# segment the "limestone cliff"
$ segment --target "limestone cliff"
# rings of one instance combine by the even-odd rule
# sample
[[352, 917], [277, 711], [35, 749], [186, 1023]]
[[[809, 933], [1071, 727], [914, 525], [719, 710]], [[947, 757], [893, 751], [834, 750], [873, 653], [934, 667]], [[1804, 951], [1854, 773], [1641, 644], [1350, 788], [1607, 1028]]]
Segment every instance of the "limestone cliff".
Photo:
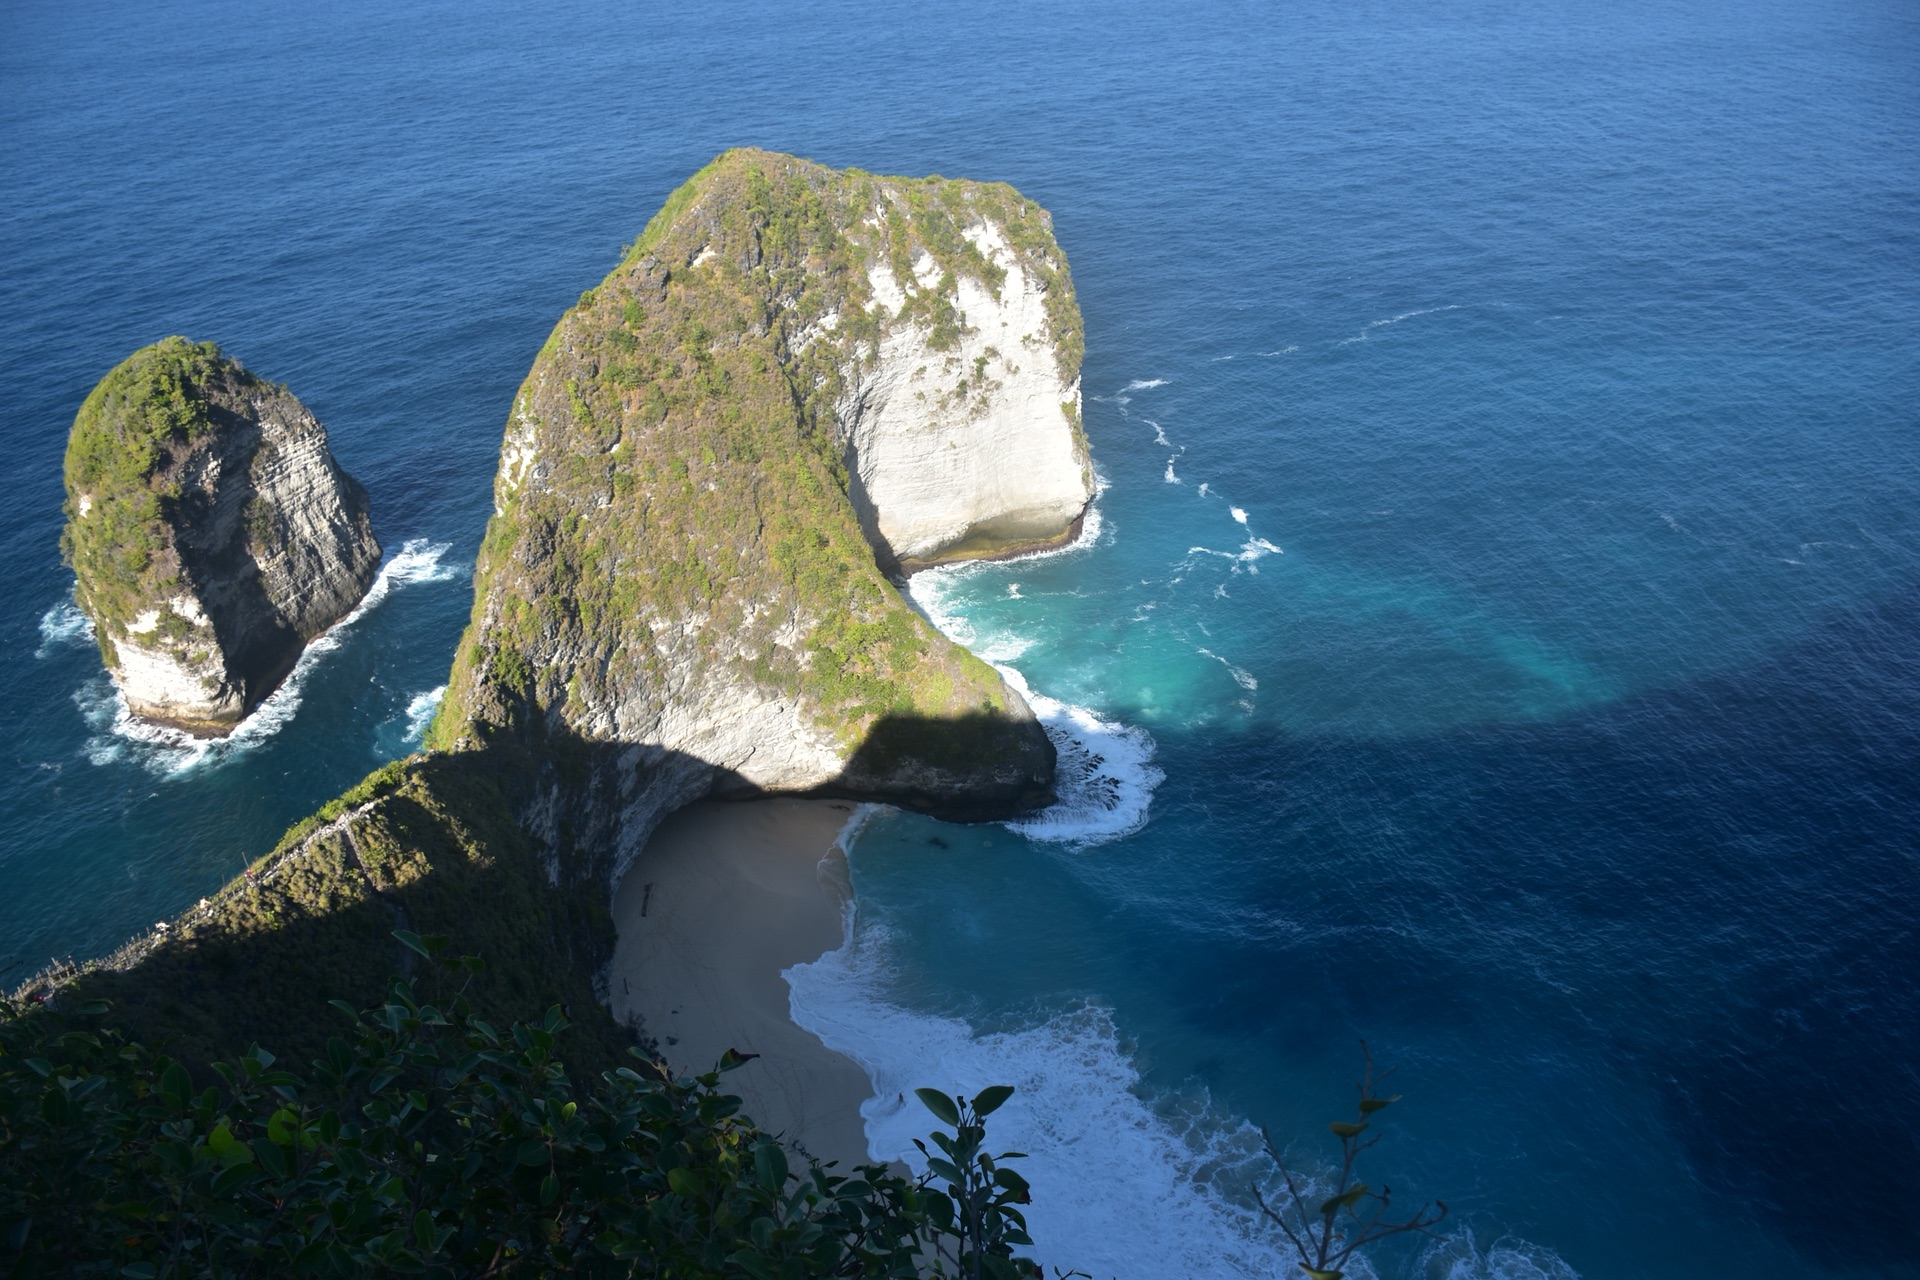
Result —
[[431, 742], [437, 747], [517, 746], [528, 751], [524, 819], [548, 848], [552, 873], [616, 879], [663, 814], [702, 795], [809, 791], [889, 801], [959, 819], [1007, 816], [1050, 800], [1054, 750], [1024, 702], [987, 666], [940, 635], [905, 603], [883, 569], [1048, 544], [1070, 536], [1091, 495], [1091, 470], [1078, 426], [1079, 314], [1047, 214], [1005, 185], [877, 177], [752, 150], [726, 153], [674, 194], [613, 272], [560, 320], [514, 399], [495, 485], [495, 510], [477, 563], [475, 608]]
[[76, 415], [65, 460], [67, 523], [61, 546], [76, 575], [76, 599], [94, 623], [103, 659], [136, 716], [211, 737], [228, 733], [287, 676], [306, 644], [355, 607], [373, 579], [381, 553], [370, 526], [366, 492], [333, 461], [323, 426], [285, 388], [256, 378], [213, 346], [172, 337], [136, 352], [100, 381]]

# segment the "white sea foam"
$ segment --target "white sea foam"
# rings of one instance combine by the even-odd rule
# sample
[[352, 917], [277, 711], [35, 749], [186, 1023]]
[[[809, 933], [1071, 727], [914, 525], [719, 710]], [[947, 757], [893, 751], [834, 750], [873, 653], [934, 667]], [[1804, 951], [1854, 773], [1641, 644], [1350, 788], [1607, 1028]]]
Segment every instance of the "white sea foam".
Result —
[[1342, 340], [1338, 345], [1346, 345], [1367, 340], [1373, 330], [1397, 324], [1416, 317], [1453, 311], [1461, 308], [1463, 304], [1451, 304], [1445, 306], [1412, 310], [1367, 323], [1359, 334]]
[[1275, 1273], [1273, 1246], [1255, 1235], [1251, 1215], [1222, 1199], [1208, 1183], [1245, 1186], [1259, 1140], [1249, 1126], [1227, 1122], [1204, 1108], [1170, 1120], [1138, 1095], [1139, 1073], [1121, 1045], [1108, 1010], [1093, 1006], [1056, 1016], [1028, 1029], [979, 1036], [961, 1020], [914, 1013], [886, 999], [888, 939], [868, 927], [841, 949], [786, 971], [793, 1020], [866, 1069], [876, 1094], [862, 1108], [871, 1157], [922, 1166], [912, 1139], [925, 1137], [937, 1124], [912, 1093], [918, 1087], [969, 1094], [994, 1083], [1012, 1084], [1017, 1092], [988, 1122], [991, 1148], [1030, 1153], [1015, 1164], [1033, 1186], [1033, 1203], [1025, 1210], [1040, 1261], [1102, 1277], [1265, 1277]]
[[89, 647], [94, 643], [94, 629], [90, 619], [69, 599], [53, 606], [44, 613], [39, 622], [41, 641], [35, 652], [36, 659], [45, 659], [61, 649]]
[[1174, 484], [1178, 484], [1182, 483], [1175, 472], [1175, 458], [1169, 458], [1165, 471], [1164, 478], [1167, 483]]
[[1248, 523], [1248, 516], [1246, 511], [1238, 506], [1234, 506], [1230, 508], [1230, 513], [1233, 519], [1238, 523], [1244, 526]]
[[1174, 447], [1166, 435], [1162, 426], [1158, 422], [1149, 419], [1144, 421], [1154, 430], [1156, 443], [1162, 447]]
[[451, 544], [414, 538], [383, 566], [360, 603], [325, 633], [310, 642], [283, 683], [225, 739], [201, 739], [175, 729], [143, 723], [132, 716], [123, 696], [113, 687], [104, 708], [92, 681], [74, 696], [98, 734], [84, 748], [90, 760], [98, 765], [121, 758], [122, 751], [106, 734], [132, 744], [142, 765], [164, 777], [179, 776], [205, 765], [217, 765], [264, 742], [291, 721], [300, 706], [304, 681], [324, 655], [340, 647], [344, 632], [386, 599], [396, 585], [449, 580], [459, 568], [441, 563]]
[[[1283, 1238], [1257, 1218], [1246, 1192], [1257, 1179], [1276, 1192], [1256, 1128], [1199, 1096], [1144, 1098], [1140, 1074], [1107, 1009], [1091, 1003], [1018, 1029], [981, 1034], [962, 1019], [913, 1011], [892, 1000], [893, 940], [882, 927], [859, 923], [857, 908], [848, 913], [846, 943], [818, 960], [786, 969], [791, 1019], [866, 1071], [874, 1093], [861, 1107], [869, 1158], [925, 1169], [914, 1143], [939, 1126], [912, 1092], [924, 1086], [969, 1096], [992, 1084], [1012, 1085], [1016, 1092], [988, 1121], [990, 1150], [1027, 1152], [1012, 1164], [1033, 1186], [1033, 1202], [1024, 1209], [1041, 1263], [1115, 1280], [1157, 1280], [1161, 1277], [1269, 1278], [1293, 1273]], [[1577, 1274], [1549, 1250], [1509, 1236], [1481, 1250], [1468, 1231], [1456, 1230], [1420, 1258], [1416, 1274], [1454, 1280], [1578, 1280]], [[1328, 1193], [1327, 1171], [1298, 1171], [1309, 1203]], [[849, 821], [839, 843], [849, 846], [872, 807], [862, 807]], [[1363, 1258], [1346, 1267], [1350, 1280], [1378, 1280]]]
[[1203, 481], [1198, 487], [1196, 492], [1199, 496], [1204, 497], [1209, 496], [1209, 483]]
[[1127, 392], [1156, 388], [1167, 384], [1167, 379], [1156, 378], [1152, 379], [1139, 379], [1131, 380], [1123, 390]]
[[1222, 664], [1232, 678], [1240, 687], [1248, 692], [1255, 692], [1258, 687], [1258, 681], [1254, 676], [1208, 648], [1200, 647], [1197, 652]]
[[[1029, 651], [1034, 641], [1009, 630], [983, 631], [962, 613], [961, 596], [964, 585], [975, 573], [995, 571], [991, 564], [948, 566], [920, 573], [909, 580], [907, 597], [940, 632], [995, 666], [1030, 705], [1058, 752], [1056, 784], [1059, 801], [1033, 818], [1007, 825], [1032, 839], [1084, 847], [1111, 841], [1131, 833], [1145, 823], [1154, 789], [1165, 777], [1152, 763], [1156, 745], [1146, 731], [1110, 721], [1088, 709], [1056, 700], [1033, 690], [1021, 672], [1008, 665]], [[1071, 547], [1041, 554], [1052, 557], [1095, 543], [1100, 534], [1098, 505], [1090, 506], [1081, 538]]]
[[1579, 1280], [1579, 1273], [1550, 1249], [1513, 1236], [1501, 1237], [1482, 1253], [1470, 1229], [1450, 1229], [1447, 1243], [1433, 1247], [1425, 1257], [1425, 1273], [1443, 1280]]
[[1004, 678], [1023, 695], [1052, 741], [1057, 753], [1056, 782], [1057, 802], [1033, 817], [1006, 824], [1030, 839], [1084, 848], [1122, 838], [1145, 825], [1154, 792], [1165, 774], [1152, 763], [1157, 747], [1152, 737], [1142, 729], [1103, 718], [1087, 708], [1065, 703], [1032, 690], [1020, 671], [1000, 665]]
[[407, 726], [405, 741], [415, 745], [423, 740], [426, 731], [447, 691], [447, 686], [443, 684], [411, 699], [405, 711]]
[[1259, 570], [1256, 563], [1267, 556], [1284, 554], [1283, 549], [1264, 538], [1250, 537], [1237, 552], [1224, 551], [1197, 545], [1189, 547], [1187, 556], [1203, 555], [1212, 556], [1233, 562], [1232, 572], [1258, 574]]

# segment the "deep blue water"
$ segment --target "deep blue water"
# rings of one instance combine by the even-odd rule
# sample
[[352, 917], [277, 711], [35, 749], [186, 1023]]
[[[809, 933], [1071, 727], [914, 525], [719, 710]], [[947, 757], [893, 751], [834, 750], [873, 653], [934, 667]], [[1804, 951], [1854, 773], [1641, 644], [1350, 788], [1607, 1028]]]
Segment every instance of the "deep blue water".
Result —
[[[1002, 1131], [1036, 1155], [1036, 1221], [1048, 1259], [1112, 1275], [1297, 1275], [1249, 1231], [1243, 1211], [1254, 1123], [1307, 1165], [1326, 1152], [1366, 1038], [1405, 1094], [1371, 1159], [1404, 1199], [1447, 1198], [1451, 1244], [1380, 1253], [1383, 1276], [1920, 1276], [1920, 314], [1920, 12], [1903, 3], [1449, 4], [930, 7], [328, 6], [9, 4], [0, 15], [0, 551], [9, 605], [0, 619], [0, 982], [60, 955], [97, 953], [218, 885], [289, 823], [407, 745], [409, 707], [445, 679], [509, 398], [559, 311], [601, 276], [671, 188], [722, 147], [746, 142], [874, 170], [1006, 179], [1053, 210], [1089, 326], [1086, 422], [1106, 487], [1092, 544], [1055, 558], [917, 579], [922, 606], [1048, 698], [1106, 721], [1093, 742], [1142, 826], [1091, 844], [1082, 813], [1029, 833], [881, 815], [853, 843], [861, 913], [850, 947], [794, 977], [802, 1015], [867, 1062], [880, 1085], [869, 1133], [883, 1146], [912, 1125], [883, 1102], [910, 1084], [1018, 1082]], [[70, 582], [56, 555], [63, 437], [87, 388], [132, 348], [173, 331], [214, 341], [306, 400], [373, 497], [377, 532], [401, 561], [385, 597], [310, 665], [275, 731], [198, 759], [113, 733], [97, 657], [60, 613]]]

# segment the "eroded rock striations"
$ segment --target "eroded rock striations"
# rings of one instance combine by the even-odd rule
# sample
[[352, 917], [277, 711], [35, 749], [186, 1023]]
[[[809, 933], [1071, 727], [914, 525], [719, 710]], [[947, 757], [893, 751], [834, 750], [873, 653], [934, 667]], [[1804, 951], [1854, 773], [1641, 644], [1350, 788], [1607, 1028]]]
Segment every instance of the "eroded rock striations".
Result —
[[229, 733], [290, 673], [306, 644], [354, 608], [373, 580], [381, 554], [369, 521], [366, 491], [333, 461], [324, 428], [285, 387], [260, 380], [213, 346], [174, 336], [136, 352], [104, 377], [81, 406], [70, 436], [65, 465], [67, 523], [61, 546], [76, 575], [76, 601], [93, 622], [103, 657], [134, 715], [208, 737]]
[[612, 273], [561, 319], [513, 401], [495, 487], [496, 510], [477, 562], [475, 608], [431, 742], [440, 748], [518, 745], [536, 779], [522, 817], [547, 848], [551, 875], [616, 880], [664, 813], [701, 796], [804, 791], [888, 801], [955, 819], [1005, 817], [1050, 801], [1055, 752], [1027, 705], [992, 669], [939, 634], [904, 601], [886, 571], [1054, 544], [1071, 537], [1094, 490], [1079, 418], [1080, 316], [1047, 213], [1005, 185], [879, 177], [757, 151], [732, 151], [678, 189]]

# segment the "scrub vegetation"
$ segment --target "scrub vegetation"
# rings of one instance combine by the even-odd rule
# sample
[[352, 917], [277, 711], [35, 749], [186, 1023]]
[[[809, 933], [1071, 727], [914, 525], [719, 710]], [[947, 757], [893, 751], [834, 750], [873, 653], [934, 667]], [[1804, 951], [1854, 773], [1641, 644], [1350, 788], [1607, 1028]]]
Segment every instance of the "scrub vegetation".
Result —
[[[193, 446], [213, 432], [222, 401], [254, 388], [273, 391], [209, 343], [195, 343], [176, 335], [141, 349], [112, 369], [92, 390], [76, 416], [65, 457], [66, 522], [61, 541], [62, 556], [75, 571], [79, 603], [95, 623], [102, 650], [111, 666], [114, 662], [112, 642], [146, 609], [183, 591], [182, 568], [166, 519], [181, 496], [179, 467]], [[158, 624], [162, 634], [187, 628], [185, 621], [164, 610]]]
[[237, 1058], [200, 1066], [151, 1049], [106, 1023], [104, 1001], [61, 1013], [0, 1003], [0, 1258], [14, 1276], [214, 1277], [359, 1276], [853, 1277], [959, 1276], [1011, 1280], [1039, 1272], [1014, 1250], [1030, 1244], [1019, 1206], [1029, 1198], [1026, 1181], [984, 1149], [982, 1119], [1013, 1091], [999, 1086], [970, 1101], [923, 1089], [922, 1100], [955, 1131], [931, 1135], [940, 1153], [918, 1180], [881, 1167], [794, 1170], [780, 1145], [739, 1114], [740, 1100], [720, 1092], [721, 1072], [747, 1062], [730, 1051], [712, 1073], [679, 1079], [636, 1051], [613, 1069], [582, 1076], [560, 1054], [573, 1037], [561, 1006], [508, 1026], [482, 1019], [466, 988], [489, 969], [474, 957], [451, 958], [445, 938], [394, 932], [422, 971], [418, 980], [396, 979], [370, 1008], [334, 1001], [323, 1022], [324, 1046], [300, 1072], [257, 1044]]

